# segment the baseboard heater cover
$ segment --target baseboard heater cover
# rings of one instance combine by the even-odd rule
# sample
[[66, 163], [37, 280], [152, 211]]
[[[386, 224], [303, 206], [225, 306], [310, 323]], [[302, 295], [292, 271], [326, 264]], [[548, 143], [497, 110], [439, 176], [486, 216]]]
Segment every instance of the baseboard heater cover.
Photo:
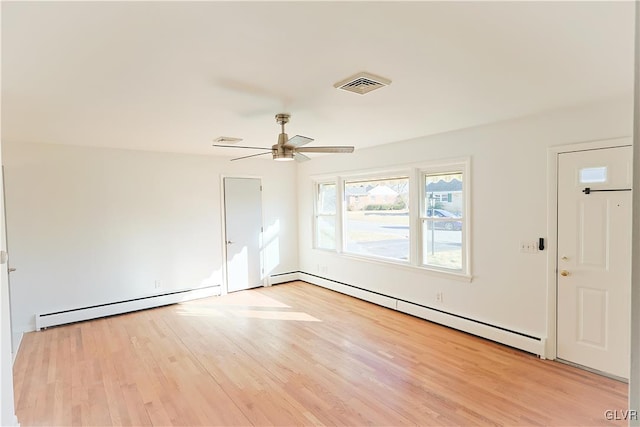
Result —
[[44, 328], [104, 317], [146, 309], [158, 307], [221, 294], [220, 293], [220, 286], [210, 286], [201, 288], [180, 291], [134, 299], [111, 303], [44, 314], [37, 314], [35, 318], [36, 330], [40, 330]]
[[367, 290], [300, 271], [300, 280], [364, 300], [379, 305], [465, 332], [534, 354], [544, 358], [546, 350], [546, 339], [531, 336], [473, 320], [405, 301]]
[[298, 270], [293, 272], [279, 273], [268, 276], [267, 281], [268, 286], [286, 283], [294, 281], [299, 280], [299, 274]]

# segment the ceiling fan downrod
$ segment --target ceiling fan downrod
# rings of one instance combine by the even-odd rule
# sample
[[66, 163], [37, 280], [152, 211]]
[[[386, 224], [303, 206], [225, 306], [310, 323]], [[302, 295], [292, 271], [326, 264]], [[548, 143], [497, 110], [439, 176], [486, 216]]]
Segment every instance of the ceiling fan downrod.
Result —
[[294, 159], [294, 150], [290, 148], [285, 147], [288, 141], [288, 136], [285, 132], [285, 124], [289, 122], [290, 114], [282, 113], [275, 116], [277, 123], [281, 125], [281, 132], [278, 138], [278, 143], [272, 146], [272, 152], [274, 160], [283, 161], [290, 161]]

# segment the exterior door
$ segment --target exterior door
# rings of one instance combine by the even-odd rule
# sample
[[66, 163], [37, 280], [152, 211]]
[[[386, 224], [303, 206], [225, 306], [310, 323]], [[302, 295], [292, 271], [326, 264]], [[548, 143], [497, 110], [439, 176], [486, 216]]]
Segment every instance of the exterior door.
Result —
[[224, 178], [225, 229], [226, 241], [226, 260], [227, 292], [231, 292], [253, 288], [262, 285], [262, 256], [261, 252], [262, 232], [261, 180], [252, 178]]
[[631, 205], [632, 161], [632, 147], [619, 147], [559, 154], [558, 169], [558, 244], [557, 279], [557, 358], [622, 378], [629, 378], [630, 331], [631, 253], [632, 209]]

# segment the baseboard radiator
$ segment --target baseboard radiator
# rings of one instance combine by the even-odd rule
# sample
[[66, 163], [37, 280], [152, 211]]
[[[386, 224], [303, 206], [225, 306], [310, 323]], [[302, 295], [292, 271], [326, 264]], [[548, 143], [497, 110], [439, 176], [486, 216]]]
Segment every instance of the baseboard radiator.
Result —
[[179, 291], [104, 304], [66, 310], [52, 313], [38, 314], [35, 317], [36, 330], [40, 330], [44, 328], [104, 317], [183, 302], [186, 301], [218, 295], [220, 294], [220, 286], [208, 286], [208, 287]]
[[546, 352], [546, 339], [532, 336], [474, 320], [428, 307], [373, 292], [351, 285], [324, 278], [316, 275], [303, 272], [299, 272], [299, 280], [323, 287], [379, 305], [462, 331], [537, 355], [544, 359]]

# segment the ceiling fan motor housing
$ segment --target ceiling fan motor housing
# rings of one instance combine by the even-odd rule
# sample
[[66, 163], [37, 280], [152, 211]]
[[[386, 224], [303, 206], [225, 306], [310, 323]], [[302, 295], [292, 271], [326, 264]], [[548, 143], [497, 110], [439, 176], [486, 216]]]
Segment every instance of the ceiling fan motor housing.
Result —
[[272, 152], [274, 160], [284, 161], [293, 160], [294, 158], [294, 150], [289, 147], [284, 146], [288, 141], [288, 135], [284, 132], [279, 135], [278, 139], [278, 143], [272, 146]]

